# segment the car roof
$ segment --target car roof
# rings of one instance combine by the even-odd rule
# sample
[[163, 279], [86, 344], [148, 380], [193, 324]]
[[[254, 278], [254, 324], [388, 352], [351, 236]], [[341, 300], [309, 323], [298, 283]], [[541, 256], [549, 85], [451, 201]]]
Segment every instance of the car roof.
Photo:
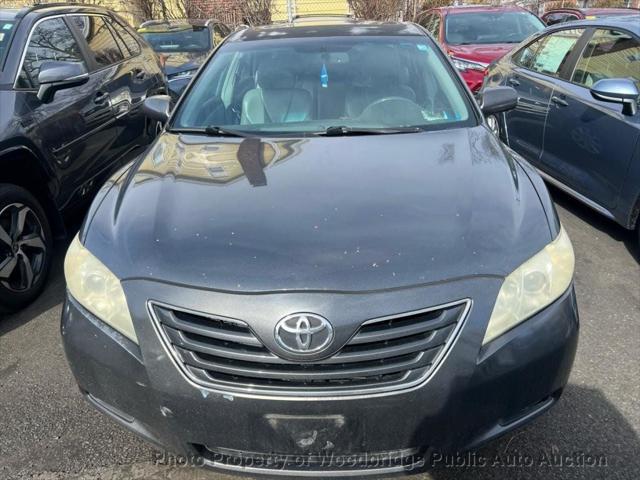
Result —
[[546, 15], [551, 13], [560, 12], [578, 12], [586, 15], [591, 14], [616, 13], [624, 11], [629, 12], [625, 14], [640, 13], [640, 9], [623, 7], [601, 7], [603, 8], [593, 7], [582, 8], [574, 7], [561, 7], [555, 8], [549, 10], [544, 13]]
[[430, 10], [438, 10], [447, 14], [461, 14], [475, 12], [484, 12], [507, 11], [525, 11], [531, 13], [524, 8], [516, 5], [461, 5], [457, 6], [451, 6], [437, 7]]
[[217, 20], [213, 19], [171, 19], [169, 20], [152, 20], [144, 22], [139, 26], [138, 31], [153, 32], [178, 31], [182, 29], [190, 29], [193, 27], [204, 27], [214, 23], [221, 23]]
[[14, 18], [18, 20], [30, 14], [38, 16], [46, 16], [59, 13], [91, 13], [112, 14], [113, 12], [107, 8], [91, 5], [72, 3], [48, 3], [46, 4], [36, 4], [18, 10]]
[[587, 26], [611, 28], [621, 28], [632, 32], [640, 36], [640, 13], [637, 15], [631, 15], [611, 16], [592, 19], [579, 20], [557, 24], [547, 28], [544, 32], [560, 29], [567, 26], [579, 26], [583, 27]]
[[227, 41], [231, 42], [250, 41], [258, 41], [274, 39], [316, 37], [351, 36], [424, 36], [423, 30], [415, 24], [402, 22], [378, 22], [357, 20], [349, 18], [339, 19], [325, 19], [317, 24], [311, 22], [274, 24], [265, 26], [241, 29], [232, 34]]

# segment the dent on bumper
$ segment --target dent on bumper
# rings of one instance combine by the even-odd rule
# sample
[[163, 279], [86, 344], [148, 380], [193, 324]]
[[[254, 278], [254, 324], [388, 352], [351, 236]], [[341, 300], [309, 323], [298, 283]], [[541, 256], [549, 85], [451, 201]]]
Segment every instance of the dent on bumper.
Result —
[[[361, 467], [376, 474], [397, 472], [424, 466], [425, 451], [446, 452], [474, 448], [528, 422], [555, 404], [567, 382], [577, 346], [578, 318], [574, 292], [572, 288], [554, 304], [479, 350], [472, 359], [454, 350], [433, 379], [419, 388], [378, 398], [338, 399], [312, 403], [219, 394], [187, 385], [168, 358], [145, 358], [140, 348], [95, 318], [70, 297], [66, 300], [61, 326], [65, 351], [81, 391], [96, 408], [155, 445], [176, 453], [204, 458], [204, 464], [220, 468], [255, 473], [332, 476], [333, 470], [341, 475], [363, 470], [345, 468], [333, 469], [331, 464], [314, 470], [315, 463], [301, 469], [285, 460], [277, 466], [272, 456], [257, 463], [256, 457], [265, 452], [312, 458], [311, 454], [387, 455], [385, 463]], [[145, 366], [147, 362], [166, 363], [166, 376], [152, 381]], [[460, 365], [471, 363], [470, 367], [460, 373]], [[243, 463], [242, 456], [252, 459], [250, 466]]]

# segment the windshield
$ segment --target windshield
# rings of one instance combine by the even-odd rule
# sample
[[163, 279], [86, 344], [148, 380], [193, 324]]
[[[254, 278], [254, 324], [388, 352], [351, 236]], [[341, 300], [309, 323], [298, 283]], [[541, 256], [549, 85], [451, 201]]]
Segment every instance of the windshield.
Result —
[[0, 68], [1, 70], [4, 60], [4, 58], [8, 49], [11, 35], [14, 25], [13, 21], [0, 20]]
[[381, 37], [343, 37], [270, 40], [228, 43], [214, 55], [187, 94], [174, 117], [172, 129], [203, 129], [214, 126], [246, 132], [267, 133], [299, 133], [331, 131], [338, 132], [347, 129], [433, 129], [475, 124], [476, 120], [458, 79], [426, 36]]
[[474, 12], [453, 14], [446, 17], [445, 30], [446, 43], [451, 45], [519, 43], [532, 34], [545, 28], [544, 23], [531, 13], [521, 11], [493, 12]]
[[210, 36], [207, 27], [195, 27], [182, 28], [173, 30], [146, 32], [142, 28], [139, 32], [152, 47], [157, 52], [195, 52], [208, 51], [210, 48]]

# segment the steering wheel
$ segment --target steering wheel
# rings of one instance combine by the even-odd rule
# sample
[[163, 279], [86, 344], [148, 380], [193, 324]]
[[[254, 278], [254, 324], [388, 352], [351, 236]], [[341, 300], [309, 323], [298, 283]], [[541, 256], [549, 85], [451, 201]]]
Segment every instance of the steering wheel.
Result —
[[424, 123], [424, 118], [420, 106], [411, 100], [400, 96], [390, 96], [376, 100], [370, 104], [364, 109], [359, 117], [360, 120], [380, 122], [386, 125], [393, 125], [418, 124]]

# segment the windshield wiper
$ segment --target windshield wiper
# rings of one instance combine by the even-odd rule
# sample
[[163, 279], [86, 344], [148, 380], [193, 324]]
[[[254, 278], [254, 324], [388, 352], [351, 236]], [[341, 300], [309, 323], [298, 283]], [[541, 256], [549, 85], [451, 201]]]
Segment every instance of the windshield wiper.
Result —
[[416, 133], [424, 130], [419, 127], [408, 127], [386, 128], [365, 128], [341, 126], [330, 126], [323, 131], [314, 133], [315, 135], [322, 136], [348, 136], [371, 135], [400, 134], [398, 133]]
[[217, 126], [208, 126], [204, 128], [204, 133], [211, 136], [234, 137], [248, 137], [252, 136], [249, 133], [225, 128]]

